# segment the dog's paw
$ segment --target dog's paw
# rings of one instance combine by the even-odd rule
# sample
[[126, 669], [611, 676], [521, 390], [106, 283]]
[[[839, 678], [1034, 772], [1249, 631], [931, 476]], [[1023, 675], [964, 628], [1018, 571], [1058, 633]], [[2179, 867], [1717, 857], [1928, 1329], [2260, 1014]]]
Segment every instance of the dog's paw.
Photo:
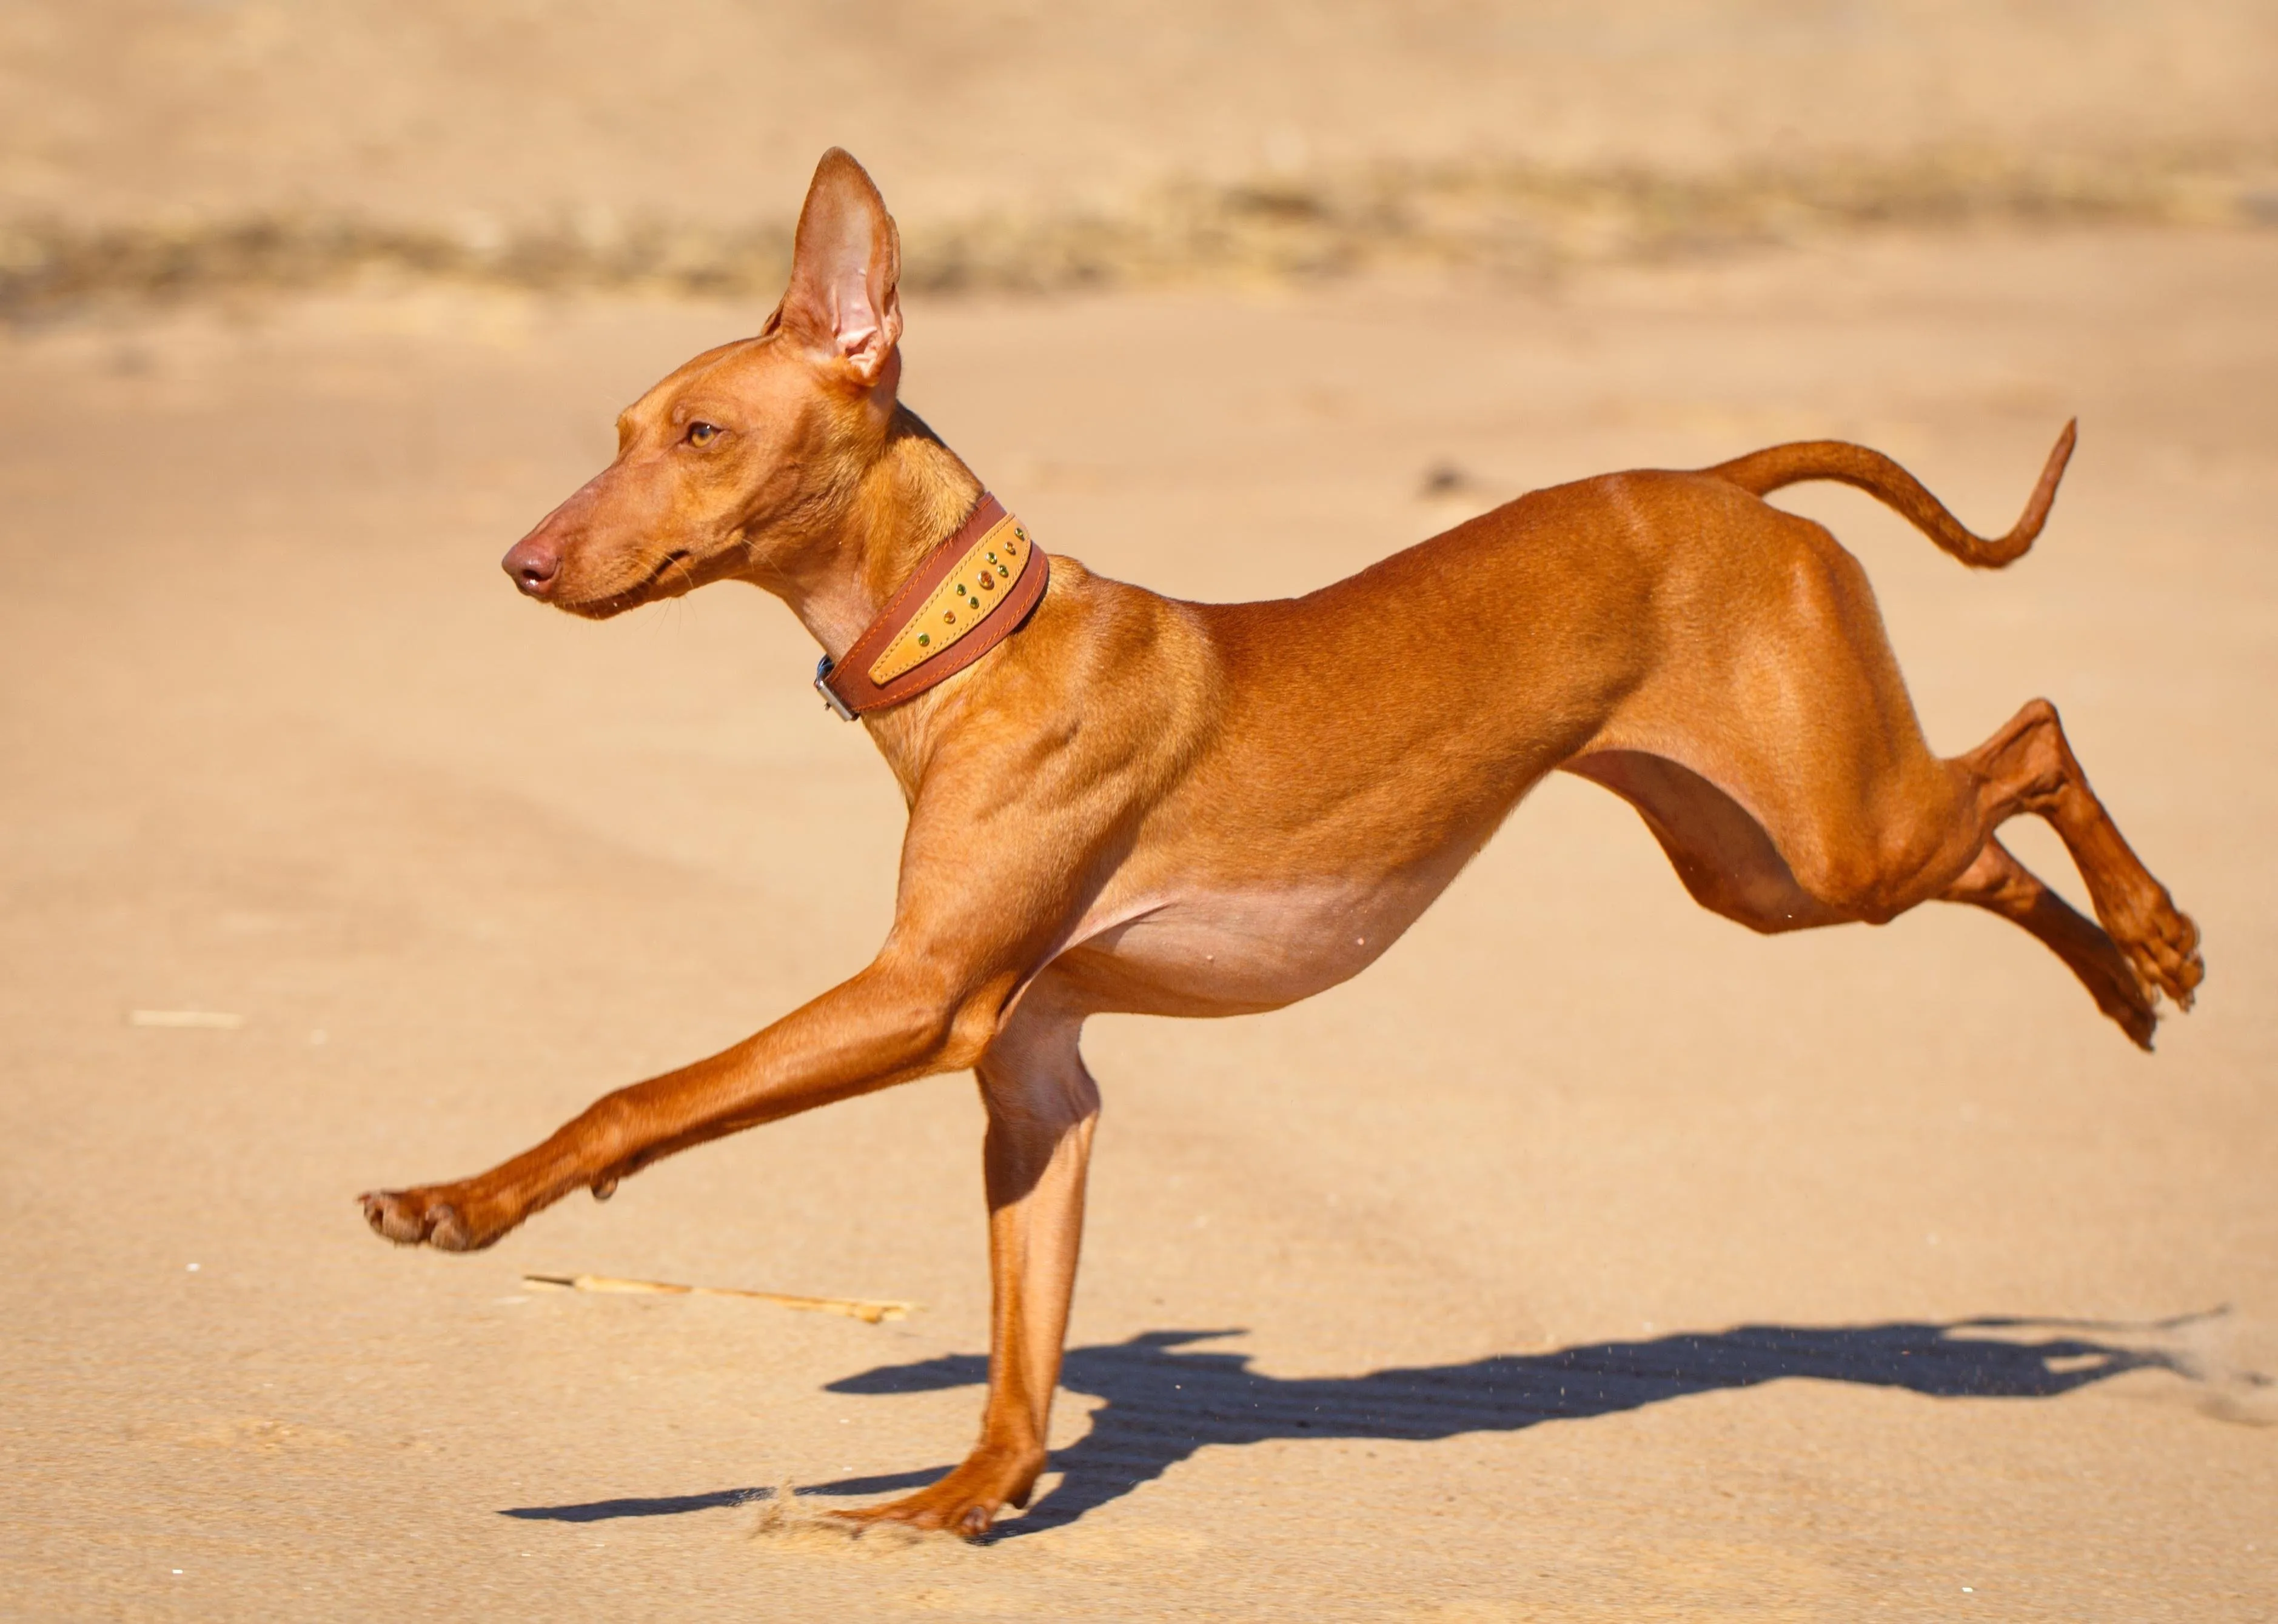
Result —
[[2205, 965], [2199, 951], [2200, 934], [2194, 921], [2175, 908], [2163, 889], [2154, 905], [2145, 910], [2141, 926], [2122, 944], [2131, 961], [2147, 981], [2157, 987], [2181, 1009], [2188, 1011], [2193, 1004], [2196, 990], [2205, 977]]
[[2139, 1048], [2151, 1052], [2160, 1018], [2158, 997], [2151, 984], [2138, 977], [2126, 956], [2106, 948], [2093, 963], [2074, 966], [2103, 1013], [2119, 1025]]
[[2163, 995], [2180, 1009], [2189, 1010], [2205, 971], [2199, 951], [2200, 935], [2195, 922], [2176, 908], [2166, 888], [2147, 874], [2116, 898], [2098, 898], [2098, 919], [2151, 995]]
[[998, 1512], [1005, 1506], [1026, 1506], [1044, 1457], [998, 1453], [984, 1446], [940, 1481], [899, 1500], [829, 1514], [859, 1525], [897, 1524], [921, 1529], [946, 1531], [968, 1540], [979, 1540], [988, 1534]]
[[367, 1222], [377, 1234], [402, 1246], [429, 1245], [442, 1250], [458, 1252], [477, 1250], [490, 1244], [505, 1231], [502, 1225], [485, 1234], [469, 1216], [472, 1208], [461, 1186], [422, 1186], [409, 1190], [367, 1192], [358, 1198]]

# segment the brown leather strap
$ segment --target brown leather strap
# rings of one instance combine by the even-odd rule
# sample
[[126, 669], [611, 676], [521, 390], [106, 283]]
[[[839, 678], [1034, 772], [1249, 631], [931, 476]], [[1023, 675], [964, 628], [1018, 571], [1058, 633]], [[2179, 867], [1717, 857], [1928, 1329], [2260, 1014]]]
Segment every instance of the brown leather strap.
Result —
[[1049, 559], [993, 496], [984, 493], [971, 515], [927, 557], [839, 661], [819, 661], [815, 683], [829, 706], [846, 720], [907, 700], [974, 663], [1021, 626], [1044, 592], [1049, 578]]

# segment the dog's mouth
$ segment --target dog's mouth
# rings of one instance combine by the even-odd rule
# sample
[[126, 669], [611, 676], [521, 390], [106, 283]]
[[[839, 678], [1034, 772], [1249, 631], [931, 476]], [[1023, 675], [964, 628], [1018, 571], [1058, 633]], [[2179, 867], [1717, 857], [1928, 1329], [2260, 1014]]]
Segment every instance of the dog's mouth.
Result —
[[560, 601], [558, 606], [571, 614], [595, 620], [608, 619], [660, 596], [660, 590], [677, 570], [684, 579], [672, 583], [676, 591], [661, 595], [678, 595], [699, 583], [691, 566], [694, 554], [686, 548], [674, 548], [661, 556], [639, 578], [623, 587], [577, 601]]

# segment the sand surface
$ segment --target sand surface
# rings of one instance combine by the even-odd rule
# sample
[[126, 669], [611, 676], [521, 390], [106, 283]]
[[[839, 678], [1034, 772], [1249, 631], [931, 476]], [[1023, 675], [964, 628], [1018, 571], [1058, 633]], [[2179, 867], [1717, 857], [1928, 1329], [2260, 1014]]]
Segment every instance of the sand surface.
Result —
[[[2254, 1619], [2278, 1612], [2277, 1272], [2277, 819], [2278, 234], [2175, 232], [1879, 237], [1517, 287], [1446, 278], [1013, 303], [913, 301], [906, 393], [1058, 551], [1179, 595], [1227, 599], [1304, 590], [1521, 489], [1623, 465], [1693, 465], [1804, 433], [1860, 437], [1903, 458], [1981, 529], [2006, 526], [2064, 416], [2082, 415], [2082, 451], [2040, 546], [2005, 575], [1968, 575], [1863, 497], [1798, 492], [1868, 562], [1933, 743], [1959, 751], [2045, 692], [2128, 834], [2206, 932], [2203, 1003], [2137, 1055], [2039, 946], [1988, 916], [1933, 906], [1891, 925], [1764, 941], [1694, 909], [1630, 812], [1572, 780], [1547, 783], [1447, 898], [1365, 977], [1288, 1012], [1230, 1023], [1095, 1022], [1086, 1048], [1108, 1095], [1052, 1475], [986, 1548], [755, 1531], [771, 1484], [838, 1505], [923, 1482], [969, 1442], [985, 1339], [978, 1108], [966, 1079], [944, 1077], [701, 1149], [462, 1259], [380, 1246], [351, 1202], [364, 1186], [465, 1174], [524, 1146], [602, 1090], [724, 1045], [861, 964], [888, 919], [900, 802], [861, 733], [825, 715], [806, 684], [813, 650], [779, 605], [735, 587], [592, 627], [521, 603], [493, 567], [505, 544], [607, 457], [613, 410], [688, 352], [754, 324], [750, 308], [426, 292], [85, 316], [0, 338], [0, 964], [6, 1269], [0, 1280], [0, 1610], [13, 1617], [1717, 1619]], [[915, 1317], [876, 1327], [745, 1303], [531, 1292], [529, 1269], [920, 1300]], [[132, 1025], [134, 1010], [233, 1013], [235, 1030]], [[2020, 851], [2078, 895], [2052, 838], [2028, 827]]]

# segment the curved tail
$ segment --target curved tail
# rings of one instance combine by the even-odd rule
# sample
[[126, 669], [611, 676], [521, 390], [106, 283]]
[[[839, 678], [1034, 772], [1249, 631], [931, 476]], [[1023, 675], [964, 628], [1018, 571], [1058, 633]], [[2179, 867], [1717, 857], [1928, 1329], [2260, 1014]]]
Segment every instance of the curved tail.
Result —
[[1821, 480], [1840, 482], [1866, 492], [1912, 522], [1943, 549], [1973, 568], [2001, 568], [2023, 556], [2043, 527], [2076, 439], [2076, 421], [2069, 420], [2056, 441], [2024, 512], [2010, 532], [1998, 538], [1981, 538], [1967, 529], [1918, 480], [1889, 457], [1866, 447], [1843, 441], [1806, 441], [1777, 446], [1701, 470], [1759, 496], [1795, 483]]

